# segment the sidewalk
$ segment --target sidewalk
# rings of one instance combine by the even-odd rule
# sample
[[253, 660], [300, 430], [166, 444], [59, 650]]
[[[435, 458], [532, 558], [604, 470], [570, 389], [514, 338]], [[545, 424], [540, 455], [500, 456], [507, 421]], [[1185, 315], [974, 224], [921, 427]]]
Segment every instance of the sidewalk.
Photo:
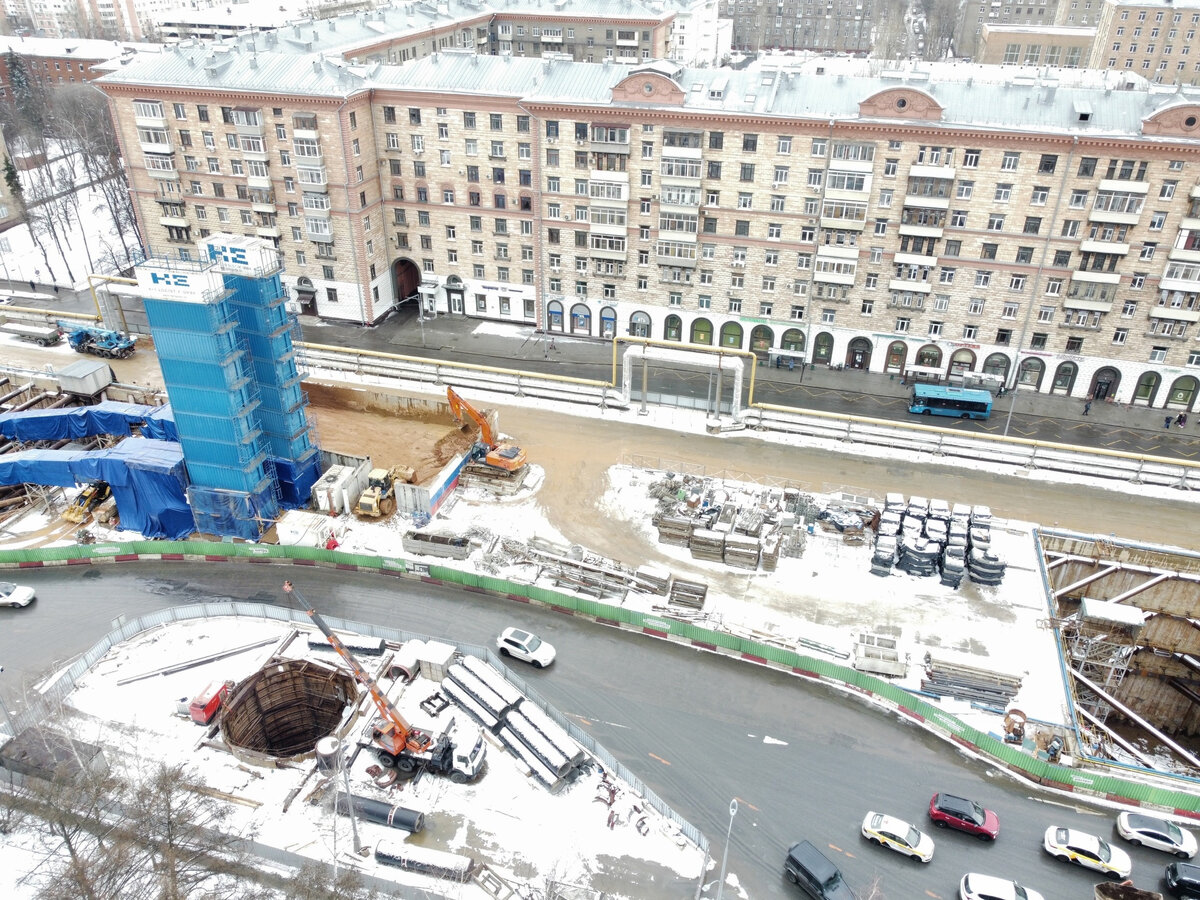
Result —
[[[341, 329], [346, 344], [398, 354], [428, 357], [448, 357], [475, 362], [469, 357], [487, 357], [502, 366], [505, 359], [515, 367], [541, 369], [539, 362], [609, 365], [613, 356], [611, 343], [605, 340], [532, 332], [526, 327], [457, 316], [441, 316], [418, 323], [415, 315], [400, 315], [371, 330], [355, 329], [353, 340]], [[1038, 416], [1064, 421], [1132, 429], [1162, 431], [1166, 410], [1108, 402], [1094, 402], [1085, 417], [1085, 398], [1045, 393], [1023, 388], [995, 400], [992, 419], [1009, 413]], [[912, 389], [897, 375], [817, 365], [813, 368], [758, 366], [756, 378], [760, 382], [806, 386], [815, 389], [897, 398], [906, 397]], [[1188, 415], [1188, 427], [1181, 430], [1172, 425], [1171, 433], [1191, 437], [1190, 428], [1200, 425], [1200, 412]], [[305, 339], [319, 341], [320, 327]]]

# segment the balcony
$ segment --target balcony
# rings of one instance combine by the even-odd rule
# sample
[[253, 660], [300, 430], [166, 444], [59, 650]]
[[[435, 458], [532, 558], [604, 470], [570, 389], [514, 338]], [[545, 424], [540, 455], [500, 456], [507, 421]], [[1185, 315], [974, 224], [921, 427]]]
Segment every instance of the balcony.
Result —
[[867, 223], [865, 219], [852, 219], [823, 216], [820, 219], [820, 227], [824, 228], [840, 230], [850, 230], [861, 231], [865, 230]]
[[956, 176], [956, 169], [951, 166], [932, 165], [920, 164], [912, 164], [909, 169], [909, 176], [914, 177], [921, 177], [939, 179], [952, 181]]
[[898, 252], [894, 254], [894, 263], [899, 264], [932, 267], [938, 265], [938, 257], [934, 256], [929, 256], [913, 253], [908, 253]]
[[164, 213], [159, 218], [159, 223], [164, 226], [185, 227], [189, 226], [188, 220], [182, 215], [176, 215]]
[[893, 278], [889, 280], [888, 287], [889, 291], [896, 292], [903, 292], [907, 291], [927, 294], [931, 292], [932, 288], [931, 284], [927, 282], [914, 281]]
[[255, 230], [256, 236], [267, 238], [281, 238], [281, 232], [278, 226], [268, 226], [258, 225]]
[[1097, 191], [1104, 192], [1133, 193], [1146, 195], [1149, 191], [1150, 186], [1148, 182], [1116, 179], [1101, 179]]
[[1200, 321], [1200, 310], [1191, 310], [1166, 306], [1157, 306], [1152, 308], [1148, 311], [1148, 315], [1152, 318], [1183, 322], [1195, 322]]
[[1083, 282], [1115, 285], [1119, 283], [1121, 278], [1121, 274], [1117, 272], [1105, 272], [1082, 270], [1072, 271], [1071, 282]]
[[942, 237], [944, 233], [944, 227], [936, 225], [922, 224], [910, 224], [902, 222], [899, 226], [899, 234], [905, 236], [912, 236], [938, 238]]
[[324, 189], [327, 184], [327, 176], [325, 167], [323, 165], [317, 166], [306, 165], [297, 169], [297, 179], [300, 184], [303, 185], [305, 190]]
[[1089, 221], [1113, 224], [1136, 225], [1141, 215], [1141, 209], [1135, 212], [1115, 211], [1093, 207], [1089, 212], [1088, 217]]
[[948, 196], [942, 197], [910, 194], [906, 194], [904, 200], [905, 207], [913, 207], [929, 209], [948, 210], [952, 199]]
[[1128, 255], [1131, 246], [1127, 243], [1088, 239], [1081, 242], [1080, 247], [1081, 252], [1088, 253], [1098, 253], [1110, 255]]
[[272, 186], [272, 181], [269, 175], [259, 175], [249, 174], [247, 177], [247, 186], [253, 190], [269, 190]]
[[256, 212], [263, 212], [272, 213], [276, 211], [274, 195], [271, 193], [264, 195], [252, 195], [251, 199], [252, 209]]
[[156, 155], [160, 156], [173, 154], [175, 149], [168, 140], [154, 141], [144, 141], [139, 141], [139, 145], [142, 151], [148, 156], [152, 156]]
[[151, 177], [173, 179], [177, 179], [179, 174], [172, 156], [153, 154], [146, 156], [146, 171]]

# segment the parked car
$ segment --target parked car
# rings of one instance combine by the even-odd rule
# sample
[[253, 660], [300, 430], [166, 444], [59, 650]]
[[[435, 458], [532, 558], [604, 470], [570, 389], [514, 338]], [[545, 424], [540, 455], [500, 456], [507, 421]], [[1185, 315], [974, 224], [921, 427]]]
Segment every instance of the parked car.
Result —
[[1014, 881], [976, 873], [968, 873], [961, 879], [959, 891], [959, 900], [1045, 900], [1041, 894]]
[[1064, 827], [1051, 825], [1045, 832], [1043, 845], [1046, 852], [1060, 861], [1072, 863], [1101, 872], [1109, 877], [1124, 879], [1129, 877], [1132, 866], [1130, 858], [1122, 849], [1112, 846], [1102, 839], [1087, 833]]
[[1185, 900], [1200, 900], [1200, 866], [1188, 863], [1171, 863], [1165, 869], [1165, 879], [1168, 890], [1173, 896]]
[[512, 627], [505, 629], [497, 639], [496, 643], [501, 655], [505, 657], [513, 657], [529, 663], [539, 669], [550, 665], [555, 660], [556, 652], [553, 646], [532, 633]]
[[839, 869], [831, 862], [809, 841], [802, 841], [790, 846], [785, 862], [785, 874], [789, 881], [798, 886], [803, 893], [814, 900], [857, 900], [856, 896], [846, 883]]
[[1118, 834], [1134, 846], [1145, 846], [1171, 853], [1182, 859], [1190, 859], [1197, 854], [1197, 841], [1194, 835], [1171, 822], [1153, 816], [1130, 812], [1123, 812], [1118, 815], [1116, 823]]
[[945, 793], [937, 793], [930, 799], [929, 816], [936, 827], [943, 828], [949, 827], [974, 835], [982, 840], [993, 840], [998, 836], [999, 822], [997, 814], [972, 800]]
[[19, 607], [27, 606], [37, 598], [34, 589], [9, 582], [0, 582], [0, 606]]
[[929, 836], [907, 822], [891, 816], [872, 811], [866, 814], [861, 827], [861, 834], [870, 841], [925, 863], [931, 861], [934, 851], [934, 842]]

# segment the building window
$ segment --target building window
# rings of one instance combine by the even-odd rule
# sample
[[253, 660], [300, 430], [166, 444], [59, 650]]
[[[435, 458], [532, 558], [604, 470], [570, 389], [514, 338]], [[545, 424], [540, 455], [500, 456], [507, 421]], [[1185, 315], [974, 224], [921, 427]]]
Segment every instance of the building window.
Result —
[[1153, 363], [1166, 362], [1167, 348], [1163, 346], [1153, 346], [1148, 360]]

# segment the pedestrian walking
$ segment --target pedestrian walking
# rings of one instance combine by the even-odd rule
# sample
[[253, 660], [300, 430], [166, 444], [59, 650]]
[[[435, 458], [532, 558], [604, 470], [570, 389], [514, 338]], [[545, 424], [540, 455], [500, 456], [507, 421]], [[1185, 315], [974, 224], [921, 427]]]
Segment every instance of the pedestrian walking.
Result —
[[1169, 429], [1172, 423], [1173, 419], [1169, 414], [1164, 420], [1164, 429]]
[[551, 336], [549, 344], [549, 350], [555, 351], [556, 349], [555, 340], [553, 336]]
[[1187, 415], [1182, 413], [1177, 416], [1176, 423], [1177, 427], [1181, 428], [1181, 429], [1185, 427], [1187, 423]]
[[1083, 410], [1083, 415], [1088, 417], [1092, 404], [1091, 400], [1086, 400]]
[[789, 371], [794, 371], [794, 358], [789, 357], [788, 362], [788, 367]]
[[36, 288], [35, 282], [31, 280], [28, 282], [31, 291], [34, 291]]

